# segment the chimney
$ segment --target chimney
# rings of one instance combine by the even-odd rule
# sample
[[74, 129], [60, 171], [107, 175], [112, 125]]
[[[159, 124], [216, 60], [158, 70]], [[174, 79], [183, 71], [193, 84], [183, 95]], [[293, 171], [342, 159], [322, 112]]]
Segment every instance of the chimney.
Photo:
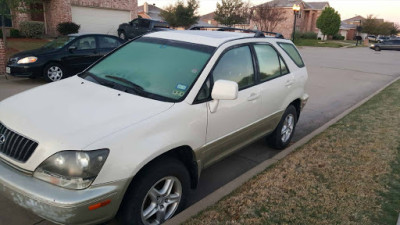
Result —
[[149, 12], [148, 4], [146, 1], [143, 6], [144, 13], [148, 14]]

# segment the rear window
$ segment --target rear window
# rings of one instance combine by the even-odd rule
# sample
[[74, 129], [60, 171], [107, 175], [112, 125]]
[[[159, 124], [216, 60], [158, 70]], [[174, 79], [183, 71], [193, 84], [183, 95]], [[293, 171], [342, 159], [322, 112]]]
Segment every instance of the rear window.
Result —
[[286, 52], [295, 63], [300, 68], [305, 66], [303, 61], [299, 53], [293, 44], [280, 42], [281, 43], [278, 43], [281, 48]]

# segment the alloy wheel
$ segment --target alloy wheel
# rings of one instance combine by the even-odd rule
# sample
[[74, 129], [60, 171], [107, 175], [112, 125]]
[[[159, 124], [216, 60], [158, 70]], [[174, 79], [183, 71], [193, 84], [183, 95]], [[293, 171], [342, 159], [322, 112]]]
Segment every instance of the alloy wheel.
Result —
[[182, 192], [182, 184], [177, 178], [172, 176], [168, 176], [161, 179], [152, 186], [146, 195], [144, 199], [142, 204], [141, 211], [142, 222], [145, 224], [160, 224], [172, 217], [177, 209], [181, 200]]
[[288, 114], [285, 119], [281, 130], [281, 139], [283, 143], [287, 142], [291, 136], [294, 128], [294, 116], [292, 114]]

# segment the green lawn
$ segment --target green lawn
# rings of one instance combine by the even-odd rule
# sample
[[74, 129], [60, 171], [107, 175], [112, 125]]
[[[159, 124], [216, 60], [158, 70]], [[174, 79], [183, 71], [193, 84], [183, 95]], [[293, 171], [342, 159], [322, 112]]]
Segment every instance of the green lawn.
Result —
[[252, 179], [217, 203], [186, 222], [187, 224], [330, 224], [395, 225], [400, 211], [400, 142], [399, 138], [400, 130], [400, 81], [397, 81], [376, 96], [298, 149], [274, 165]]
[[324, 41], [312, 39], [295, 39], [294, 43], [295, 43], [296, 46], [305, 46], [322, 47], [330, 47], [337, 48], [344, 47], [345, 45], [344, 43], [340, 43], [335, 41]]
[[8, 38], [7, 41], [7, 47], [6, 54], [6, 58], [10, 57], [11, 55], [21, 51], [30, 50], [39, 48], [48, 42], [50, 41], [46, 39], [39, 39], [19, 38]]

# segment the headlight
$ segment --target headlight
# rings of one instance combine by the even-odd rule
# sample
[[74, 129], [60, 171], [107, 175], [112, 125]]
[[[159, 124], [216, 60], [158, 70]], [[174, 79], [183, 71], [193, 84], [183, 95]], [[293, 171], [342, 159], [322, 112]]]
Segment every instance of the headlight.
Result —
[[90, 186], [97, 176], [101, 169], [109, 153], [109, 149], [100, 149], [102, 150], [86, 151], [64, 151], [56, 153], [48, 158], [38, 166], [34, 173], [34, 177], [53, 184], [59, 186], [70, 189], [84, 189]]
[[33, 63], [37, 61], [37, 57], [31, 56], [30, 57], [26, 57], [19, 60], [18, 60], [17, 64], [26, 64]]
[[374, 47], [376, 45], [372, 44], [371, 43], [371, 47]]

